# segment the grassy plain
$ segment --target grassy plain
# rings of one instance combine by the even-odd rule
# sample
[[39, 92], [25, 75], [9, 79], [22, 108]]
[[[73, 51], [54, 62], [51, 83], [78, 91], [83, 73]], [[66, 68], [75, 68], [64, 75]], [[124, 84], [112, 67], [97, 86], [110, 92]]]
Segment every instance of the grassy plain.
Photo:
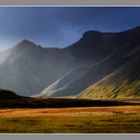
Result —
[[[133, 100], [127, 100], [121, 99], [120, 101], [112, 100], [99, 101], [99, 100], [95, 101], [87, 100], [65, 99], [48, 99], [44, 100], [40, 99], [35, 99], [35, 102], [33, 102], [34, 98], [29, 101], [29, 99], [21, 99], [17, 100], [11, 100], [6, 101], [2, 100], [0, 102], [1, 106], [0, 113], [0, 133], [140, 133], [140, 110], [139, 99]], [[35, 106], [40, 104], [40, 108], [35, 108]], [[90, 106], [83, 107], [85, 103]], [[30, 103], [34, 103], [30, 108], [29, 107]], [[4, 104], [1, 103], [5, 103], [6, 108], [3, 108]], [[23, 107], [26, 103], [27, 106]], [[77, 108], [76, 105], [80, 105]], [[17, 103], [17, 106], [14, 104]], [[9, 106], [10, 104], [11, 108]]]

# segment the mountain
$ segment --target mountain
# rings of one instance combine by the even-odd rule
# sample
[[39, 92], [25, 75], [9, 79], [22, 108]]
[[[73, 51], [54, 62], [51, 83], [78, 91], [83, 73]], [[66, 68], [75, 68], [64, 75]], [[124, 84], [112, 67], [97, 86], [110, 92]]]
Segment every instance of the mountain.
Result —
[[96, 83], [127, 63], [129, 63], [132, 58], [132, 56], [135, 57], [134, 55], [138, 55], [140, 42], [140, 27], [136, 27], [127, 31], [116, 33], [103, 33], [96, 31], [89, 31], [85, 32], [79, 41], [63, 49], [55, 48], [45, 48], [30, 41], [26, 40], [21, 41], [20, 43], [6, 51], [0, 53], [0, 88], [8, 89], [11, 90], [19, 95], [26, 96], [33, 96], [37, 94], [40, 97], [52, 97], [71, 96], [75, 96], [77, 95], [90, 86]]
[[85, 32], [80, 40], [73, 44], [63, 49], [65, 50], [71, 54], [76, 57], [77, 61], [83, 62], [83, 61], [88, 63], [90, 62], [94, 62], [96, 63], [102, 60], [111, 54], [115, 51], [123, 48], [127, 48], [123, 51], [128, 51], [134, 48], [139, 44], [140, 44], [139, 38], [140, 34], [140, 28], [139, 26], [132, 29], [126, 31], [115, 33], [104, 33], [96, 31], [89, 31]]
[[[73, 78], [70, 83], [67, 81], [65, 81], [65, 78], [70, 77], [74, 77], [75, 74], [73, 72], [66, 74], [68, 75], [61, 78], [63, 79], [56, 81], [56, 82], [52, 84], [44, 90], [43, 90], [39, 96], [44, 97], [53, 97], [70, 96], [75, 96], [77, 95], [92, 84], [97, 82], [99, 80], [111, 73], [114, 70], [120, 66], [124, 64], [127, 59], [125, 58], [119, 57], [121, 58], [115, 59], [121, 54], [118, 52], [114, 52], [114, 53], [105, 59], [98, 63], [94, 66], [89, 68], [81, 75], [79, 75], [79, 71], [77, 74], [78, 78]], [[61, 80], [63, 80], [64, 85], [61, 84]], [[59, 85], [59, 89], [58, 87], [57, 85]], [[69, 79], [70, 81], [70, 78]]]
[[[116, 40], [114, 35], [109, 33], [103, 33], [96, 31], [89, 31], [85, 32], [80, 40], [73, 44], [63, 49], [65, 50], [71, 54], [76, 57], [77, 61], [81, 62], [90, 63], [91, 61], [91, 64], [96, 63], [101, 60], [103, 59], [112, 53], [112, 51], [113, 51], [119, 48], [119, 46], [117, 44], [117, 40]], [[109, 47], [110, 46], [112, 47]]]
[[[94, 31], [89, 31], [84, 34], [80, 40], [72, 45], [67, 47], [63, 49], [55, 48], [44, 48], [30, 41], [26, 40], [21, 41], [20, 43], [6, 51], [0, 53], [0, 87], [2, 88], [11, 90], [15, 92], [19, 95], [26, 96], [31, 96], [39, 93], [44, 89], [49, 86], [56, 81], [61, 78], [67, 73], [70, 72], [79, 67], [82, 66], [86, 67], [93, 66], [100, 60], [103, 59], [112, 52], [112, 49], [107, 49], [109, 45], [107, 45], [103, 47], [105, 51], [104, 54], [101, 51], [102, 46], [100, 46], [96, 40], [96, 35], [100, 34], [99, 35], [101, 41], [104, 35], [102, 33]], [[97, 57], [98, 54], [98, 59]]]
[[27, 40], [24, 40], [18, 44], [14, 47], [0, 54], [0, 87], [2, 88], [11, 90], [15, 92], [20, 95], [26, 96], [30, 96], [36, 94], [46, 87], [47, 86], [62, 76], [74, 67], [73, 58], [73, 56], [72, 56], [60, 49], [54, 49], [56, 48], [50, 49], [42, 48], [42, 47], [35, 44]]
[[[88, 71], [82, 75], [80, 75], [77, 79], [73, 79], [71, 83], [65, 81], [65, 85], [61, 85], [61, 80], [59, 80], [55, 82], [47, 88], [41, 92], [40, 96], [45, 97], [51, 97], [72, 96], [76, 96], [91, 85], [96, 83], [102, 79], [107, 76], [120, 67], [124, 67], [122, 66], [130, 62], [133, 57], [139, 56], [140, 50], [140, 40], [139, 42], [140, 36], [140, 27], [137, 27], [137, 28], [123, 32], [119, 33], [105, 33], [95, 32], [91, 31], [84, 34], [83, 37], [82, 43], [80, 42], [81, 40], [77, 43], [65, 49], [76, 56], [81, 59], [81, 58], [85, 60], [86, 61], [89, 59], [88, 63], [94, 57], [97, 62], [92, 65], [91, 66]], [[90, 46], [86, 47], [83, 45], [85, 40], [90, 43], [91, 39], [94, 45], [88, 45]], [[86, 57], [82, 53], [87, 52], [91, 52], [92, 56], [87, 56], [86, 59], [82, 58], [82, 56]], [[97, 58], [101, 58], [97, 61], [96, 56], [100, 56]], [[102, 54], [105, 56], [101, 59]], [[64, 77], [61, 79], [65, 79]], [[72, 72], [70, 75], [73, 74]]]
[[[130, 46], [128, 45], [120, 50], [122, 53], [122, 57], [125, 61], [123, 64], [109, 74], [104, 77], [96, 82], [91, 84], [91, 85], [79, 94], [78, 95], [77, 97], [84, 98], [112, 98], [129, 97], [133, 97], [140, 96], [140, 63], [139, 65], [140, 59], [140, 44], [136, 43], [138, 44], [134, 46]], [[139, 31], [139, 27], [134, 30], [136, 31], [136, 29]], [[134, 41], [132, 40], [128, 41], [130, 42]], [[137, 38], [138, 40], [138, 35]], [[135, 35], [134, 37], [136, 37]], [[120, 62], [122, 62], [121, 60]], [[120, 58], [120, 55], [119, 56]]]

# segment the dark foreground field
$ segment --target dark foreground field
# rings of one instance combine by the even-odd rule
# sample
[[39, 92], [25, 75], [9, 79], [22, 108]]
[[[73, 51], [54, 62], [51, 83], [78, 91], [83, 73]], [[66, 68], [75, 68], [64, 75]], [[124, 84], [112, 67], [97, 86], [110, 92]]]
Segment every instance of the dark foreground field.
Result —
[[18, 97], [20, 98], [6, 99], [0, 99], [0, 108], [61, 108], [78, 107], [84, 107], [101, 106], [113, 106], [130, 105], [137, 105], [140, 103], [134, 103], [128, 100], [96, 100], [82, 99], [64, 98], [50, 98], [46, 99], [38, 98], [32, 98]]
[[1, 107], [0, 112], [0, 133], [140, 133], [140, 110], [139, 99], [133, 100], [104, 100], [106, 101], [100, 100], [90, 100], [68, 99], [48, 99], [20, 98], [22, 99], [2, 100], [0, 102]]

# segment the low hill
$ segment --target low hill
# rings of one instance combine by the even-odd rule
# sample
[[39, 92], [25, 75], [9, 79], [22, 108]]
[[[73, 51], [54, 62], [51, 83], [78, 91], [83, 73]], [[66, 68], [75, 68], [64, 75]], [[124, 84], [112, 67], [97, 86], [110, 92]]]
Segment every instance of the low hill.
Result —
[[14, 99], [21, 98], [21, 97], [17, 95], [13, 92], [8, 90], [2, 89], [0, 89], [0, 99]]

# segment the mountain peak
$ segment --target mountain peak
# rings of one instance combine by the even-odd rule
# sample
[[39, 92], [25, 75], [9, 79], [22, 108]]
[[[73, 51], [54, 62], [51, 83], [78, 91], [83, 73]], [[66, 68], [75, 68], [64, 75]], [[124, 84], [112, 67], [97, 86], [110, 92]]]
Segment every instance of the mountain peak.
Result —
[[26, 39], [22, 40], [18, 45], [19, 46], [36, 46], [36, 44]]
[[83, 38], [93, 38], [98, 37], [102, 35], [102, 33], [98, 31], [88, 31], [83, 34]]
[[87, 37], [91, 36], [100, 35], [102, 33], [98, 31], [86, 31], [83, 35], [83, 37]]
[[34, 48], [38, 49], [42, 47], [40, 45], [36, 45], [36, 44], [26, 39], [23, 40], [16, 45], [15, 48], [20, 49], [25, 49], [26, 47], [26, 51], [28, 49], [36, 49]]

